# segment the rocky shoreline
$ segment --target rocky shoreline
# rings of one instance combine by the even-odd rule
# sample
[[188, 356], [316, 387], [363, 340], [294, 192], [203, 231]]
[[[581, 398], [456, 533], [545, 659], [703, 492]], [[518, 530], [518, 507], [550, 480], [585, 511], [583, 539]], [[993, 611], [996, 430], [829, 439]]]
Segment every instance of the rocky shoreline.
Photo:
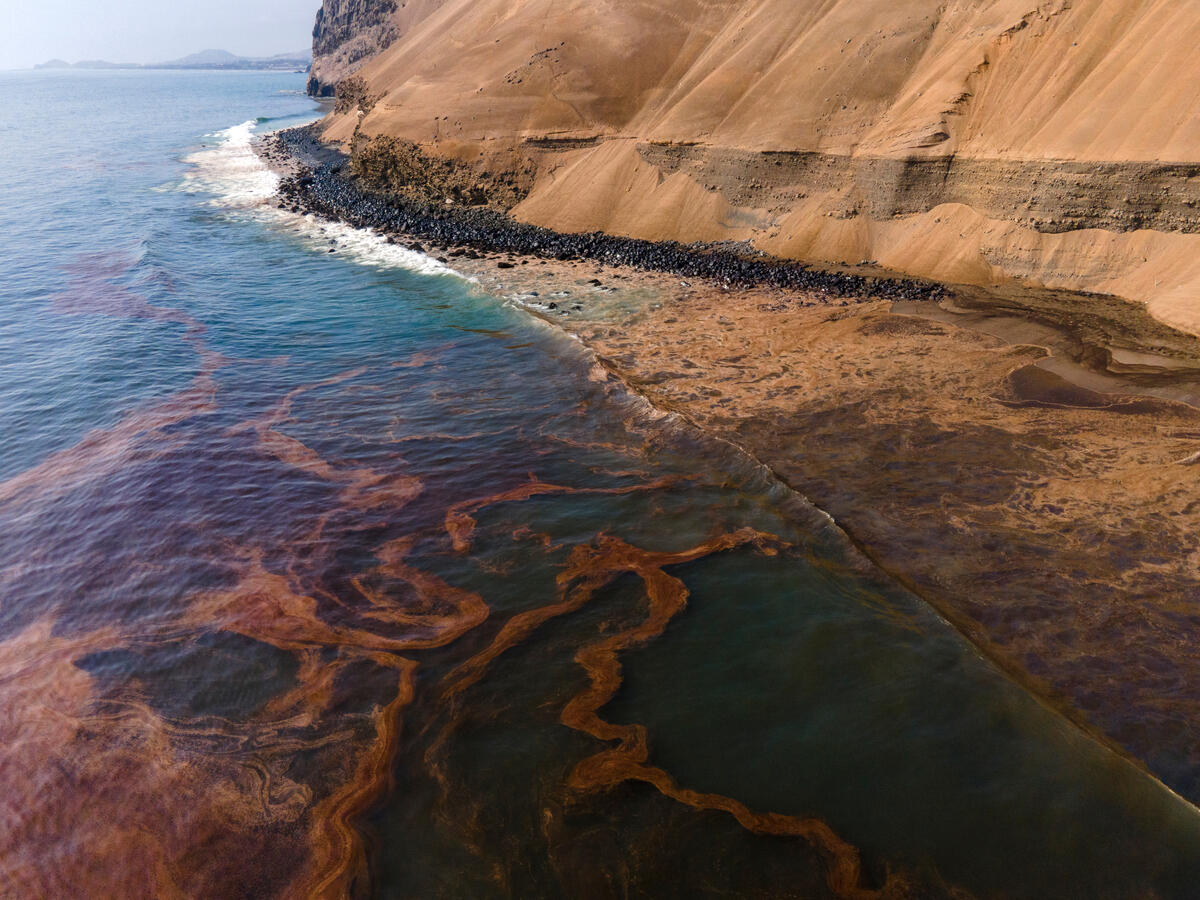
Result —
[[709, 281], [728, 290], [761, 287], [806, 293], [812, 302], [866, 302], [880, 299], [914, 301], [943, 299], [947, 292], [941, 284], [916, 279], [881, 277], [817, 269], [792, 261], [771, 257], [741, 245], [712, 245], [646, 241], [601, 233], [577, 234], [563, 233], [519, 222], [499, 211], [484, 206], [461, 206], [447, 200], [444, 204], [372, 192], [347, 172], [349, 158], [317, 140], [310, 125], [277, 133], [266, 152], [286, 155], [300, 166], [280, 187], [281, 204], [295, 212], [310, 212], [389, 235], [429, 243], [414, 248], [434, 254], [456, 250], [510, 254], [558, 261], [583, 260]]

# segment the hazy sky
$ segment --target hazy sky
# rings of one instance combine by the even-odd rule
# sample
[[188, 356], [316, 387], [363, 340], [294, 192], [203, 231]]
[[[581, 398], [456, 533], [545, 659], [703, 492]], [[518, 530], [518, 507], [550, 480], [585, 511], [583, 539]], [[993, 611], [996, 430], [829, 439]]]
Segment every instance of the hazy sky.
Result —
[[0, 69], [23, 68], [58, 57], [73, 63], [82, 59], [102, 59], [114, 62], [162, 62], [205, 49], [224, 49], [239, 55], [265, 56], [294, 51], [311, 46], [311, 33], [320, 0], [0, 0]]

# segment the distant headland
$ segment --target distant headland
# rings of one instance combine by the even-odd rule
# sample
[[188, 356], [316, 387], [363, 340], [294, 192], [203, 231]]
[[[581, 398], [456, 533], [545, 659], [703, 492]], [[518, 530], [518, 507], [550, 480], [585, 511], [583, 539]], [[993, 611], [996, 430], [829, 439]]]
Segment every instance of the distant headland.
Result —
[[149, 64], [115, 63], [102, 60], [87, 60], [71, 63], [61, 59], [53, 59], [33, 67], [37, 69], [176, 69], [201, 70], [297, 70], [307, 71], [311, 67], [312, 55], [310, 49], [266, 57], [243, 57], [220, 49], [209, 49], [174, 60]]

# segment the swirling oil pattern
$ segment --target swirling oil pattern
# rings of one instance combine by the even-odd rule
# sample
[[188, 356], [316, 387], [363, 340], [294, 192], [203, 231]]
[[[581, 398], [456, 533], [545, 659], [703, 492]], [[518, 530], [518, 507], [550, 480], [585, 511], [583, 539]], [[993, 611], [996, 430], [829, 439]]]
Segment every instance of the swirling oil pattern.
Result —
[[1191, 897], [1200, 881], [1200, 814], [1136, 766], [1093, 740], [1000, 673], [917, 599], [867, 567], [827, 519], [748, 459], [649, 409], [593, 366], [582, 347], [422, 255], [342, 227], [289, 216], [264, 203], [275, 183], [250, 150], [251, 134], [315, 116], [300, 74], [61, 72], [0, 75], [0, 221], [0, 895], [15, 897], [927, 897]]

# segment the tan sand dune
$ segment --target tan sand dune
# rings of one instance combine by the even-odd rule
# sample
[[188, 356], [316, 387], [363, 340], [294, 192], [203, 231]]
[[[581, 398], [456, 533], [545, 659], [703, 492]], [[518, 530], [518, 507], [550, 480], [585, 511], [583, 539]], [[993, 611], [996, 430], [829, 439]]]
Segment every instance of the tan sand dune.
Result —
[[[903, 272], [982, 284], [1021, 278], [1029, 284], [1108, 292], [1146, 303], [1153, 314], [1182, 329], [1200, 330], [1200, 238], [1196, 238], [1200, 177], [1200, 36], [1200, 7], [1171, 0], [685, 0], [666, 4], [636, 0], [329, 0], [315, 72], [340, 78], [357, 66], [378, 101], [364, 116], [352, 109], [327, 121], [327, 135], [338, 140], [385, 134], [412, 139], [425, 149], [493, 170], [515, 160], [535, 159], [537, 176], [514, 216], [569, 232], [599, 230], [648, 238], [746, 239], [771, 252], [825, 262], [874, 261]], [[386, 31], [388, 47], [368, 61], [346, 62]]]

